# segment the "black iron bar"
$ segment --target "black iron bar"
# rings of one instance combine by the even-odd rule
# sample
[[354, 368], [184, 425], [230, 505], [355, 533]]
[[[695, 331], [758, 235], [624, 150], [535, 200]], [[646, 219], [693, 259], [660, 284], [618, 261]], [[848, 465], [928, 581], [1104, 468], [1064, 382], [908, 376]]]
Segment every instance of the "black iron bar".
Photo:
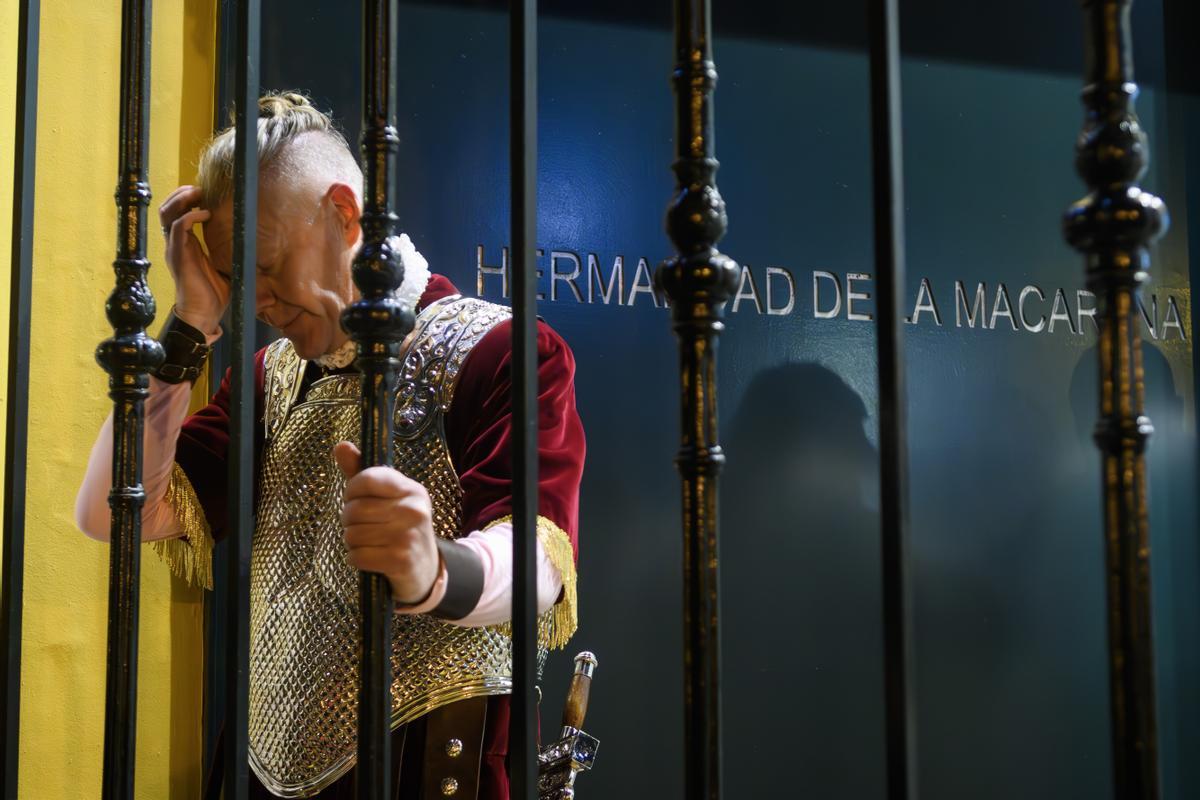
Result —
[[509, 737], [510, 787], [513, 800], [535, 800], [537, 793], [536, 733], [537, 727], [537, 705], [535, 693], [537, 636], [535, 552], [538, 487], [536, 309], [537, 159], [537, 0], [510, 0], [510, 154], [511, 234], [513, 258], [513, 371], [512, 378], [513, 466], [513, 566], [512, 623], [513, 682]]
[[9, 351], [6, 417], [2, 583], [0, 587], [0, 640], [5, 651], [0, 671], [4, 694], [0, 704], [0, 736], [0, 795], [6, 800], [16, 800], [18, 787], [21, 658], [25, 508], [31, 296], [38, 67], [40, 16], [40, 0], [21, 0], [18, 22], [17, 66], [9, 317]]
[[[343, 312], [342, 324], [358, 344], [357, 368], [362, 372], [361, 438], [363, 467], [393, 465], [393, 419], [401, 342], [414, 326], [414, 310], [403, 306], [395, 296], [405, 274], [396, 236], [397, 218], [393, 208], [395, 164], [399, 146], [396, 118], [397, 0], [365, 0], [363, 7], [363, 116], [361, 149], [364, 171], [363, 243], [353, 263], [353, 278], [362, 297]], [[390, 735], [392, 674], [390, 662], [393, 604], [390, 585], [383, 575], [362, 572], [360, 586], [362, 648], [360, 666], [356, 792], [359, 800], [392, 800]]]
[[1134, 81], [1129, 13], [1133, 0], [1081, 0], [1085, 21], [1085, 122], [1077, 143], [1076, 166], [1090, 193], [1068, 209], [1063, 222], [1066, 240], [1085, 257], [1087, 287], [1098, 296], [1100, 413], [1094, 436], [1102, 456], [1102, 470], [1114, 796], [1123, 800], [1154, 800], [1160, 796], [1151, 611], [1150, 545], [1145, 449], [1153, 428], [1144, 413], [1142, 351], [1136, 299], [1150, 267], [1150, 245], [1167, 227], [1165, 203], [1137, 186], [1148, 165], [1148, 141], [1133, 108], [1138, 89]]
[[671, 300], [673, 328], [680, 344], [681, 412], [681, 442], [676, 461], [682, 480], [683, 575], [684, 582], [685, 796], [688, 800], [716, 800], [721, 794], [720, 668], [717, 479], [725, 458], [718, 441], [716, 362], [718, 336], [724, 328], [724, 304], [734, 291], [740, 268], [716, 248], [727, 227], [726, 208], [717, 188], [712, 96], [718, 77], [712, 56], [709, 0], [676, 0], [674, 8], [676, 64], [672, 75], [676, 100], [676, 159], [672, 166], [677, 178], [677, 192], [666, 213], [666, 231], [679, 252], [656, 270], [656, 284]]
[[905, 800], [916, 795], [912, 673], [908, 541], [907, 407], [902, 300], [906, 278], [905, 257], [899, 21], [898, 0], [870, 0], [870, 81], [874, 210], [874, 254], [877, 277], [877, 341], [880, 457], [882, 610], [884, 641], [884, 683], [886, 746], [886, 779], [889, 800]]
[[151, 195], [147, 177], [151, 22], [149, 0], [123, 0], [122, 27], [118, 185], [115, 194], [118, 211], [117, 227], [116, 286], [105, 307], [115, 335], [98, 346], [96, 359], [109, 373], [110, 398], [114, 401], [112, 487], [108, 499], [112, 510], [108, 614], [105, 723], [102, 796], [107, 800], [132, 800], [134, 787], [141, 520], [144, 492], [141, 481], [145, 399], [149, 392], [149, 372], [162, 362], [162, 347], [145, 332], [155, 315], [155, 303], [145, 279], [150, 265], [145, 253], [147, 209]]
[[226, 668], [224, 800], [245, 800], [248, 796], [249, 588], [255, 474], [254, 448], [255, 404], [255, 343], [258, 187], [257, 123], [258, 115], [260, 36], [260, 0], [238, 0], [234, 96], [235, 153], [233, 196], [233, 247], [231, 291], [230, 437], [227, 484], [228, 509], [227, 582]]

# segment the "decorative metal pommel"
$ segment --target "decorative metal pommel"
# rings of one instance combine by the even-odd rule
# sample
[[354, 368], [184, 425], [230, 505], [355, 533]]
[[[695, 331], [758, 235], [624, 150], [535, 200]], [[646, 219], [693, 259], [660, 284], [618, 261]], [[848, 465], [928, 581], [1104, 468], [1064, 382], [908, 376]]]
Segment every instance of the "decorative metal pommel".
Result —
[[593, 675], [598, 663], [596, 656], [590, 651], [582, 651], [574, 658], [575, 666], [575, 675], [580, 675], [590, 679]]
[[598, 740], [581, 730], [586, 715], [591, 681], [598, 662], [594, 654], [584, 650], [575, 657], [575, 669], [564, 708], [563, 723], [559, 740], [543, 749], [539, 755], [539, 773], [538, 784], [539, 800], [571, 800], [574, 796], [574, 783], [578, 773], [592, 768], [599, 744]]

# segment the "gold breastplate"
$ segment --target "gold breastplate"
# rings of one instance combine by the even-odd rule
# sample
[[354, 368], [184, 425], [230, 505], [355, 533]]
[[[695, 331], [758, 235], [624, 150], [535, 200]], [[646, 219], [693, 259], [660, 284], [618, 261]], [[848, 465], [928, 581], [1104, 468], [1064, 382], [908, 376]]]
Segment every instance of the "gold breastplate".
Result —
[[[351, 769], [355, 759], [360, 634], [358, 572], [346, 564], [339, 517], [345, 480], [332, 460], [331, 447], [340, 440], [360, 441], [359, 375], [333, 375], [316, 381], [301, 400], [297, 395], [305, 365], [285, 338], [268, 347], [265, 364], [265, 443], [261, 469], [261, 495], [251, 561], [249, 764], [266, 787], [282, 797], [310, 797]], [[436, 302], [420, 313], [412, 341], [403, 353], [395, 419], [395, 467], [425, 485], [433, 502], [435, 534], [448, 538], [461, 536], [462, 490], [445, 442], [443, 416], [450, 406], [458, 372], [476, 342], [511, 314], [508, 309], [479, 300], [454, 296]], [[511, 687], [511, 642], [502, 627], [464, 628], [423, 616], [399, 615], [394, 617], [392, 713], [393, 728], [447, 703], [472, 697], [508, 693]]]

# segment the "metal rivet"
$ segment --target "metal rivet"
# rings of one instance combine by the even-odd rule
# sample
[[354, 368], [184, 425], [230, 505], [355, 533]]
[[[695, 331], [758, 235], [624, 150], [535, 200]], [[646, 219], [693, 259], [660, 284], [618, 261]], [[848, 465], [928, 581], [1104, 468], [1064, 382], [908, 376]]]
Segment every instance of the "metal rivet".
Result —
[[445, 750], [449, 757], [454, 758], [458, 757], [463, 751], [464, 746], [462, 741], [456, 738], [452, 738], [446, 743]]
[[444, 796], [453, 796], [457, 791], [459, 786], [457, 780], [453, 778], [444, 778], [441, 783], [441, 791]]

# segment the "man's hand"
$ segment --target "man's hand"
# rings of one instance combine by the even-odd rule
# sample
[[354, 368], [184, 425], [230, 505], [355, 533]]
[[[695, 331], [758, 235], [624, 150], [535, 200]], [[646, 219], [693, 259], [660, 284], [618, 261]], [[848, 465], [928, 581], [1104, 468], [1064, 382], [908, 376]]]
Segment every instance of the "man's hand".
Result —
[[197, 207], [201, 194], [200, 187], [181, 186], [169, 195], [159, 209], [160, 224], [167, 239], [166, 260], [175, 284], [175, 312], [180, 319], [207, 334], [215, 333], [230, 299], [230, 279], [216, 270], [192, 230], [195, 224], [208, 221], [211, 217], [211, 211]]
[[409, 605], [418, 604], [428, 596], [438, 575], [440, 560], [433, 530], [431, 502], [424, 486], [389, 467], [361, 468], [361, 453], [353, 443], [342, 441], [333, 448], [334, 459], [347, 479], [341, 517], [348, 554], [348, 563], [360, 570], [380, 573], [389, 579], [395, 601]]

